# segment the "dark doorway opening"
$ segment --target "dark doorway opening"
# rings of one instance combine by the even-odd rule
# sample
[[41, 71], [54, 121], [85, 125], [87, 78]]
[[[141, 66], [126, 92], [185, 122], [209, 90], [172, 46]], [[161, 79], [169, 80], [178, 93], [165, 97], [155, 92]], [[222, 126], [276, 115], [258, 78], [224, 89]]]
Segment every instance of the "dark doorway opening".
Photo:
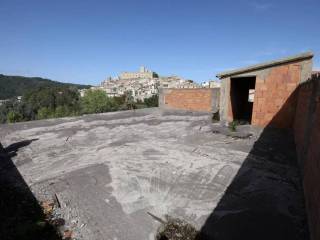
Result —
[[255, 85], [256, 81], [256, 77], [255, 76], [253, 77], [247, 77], [231, 78], [231, 90], [230, 94], [231, 98], [231, 105], [233, 116], [233, 120], [237, 120], [243, 122], [251, 123], [253, 106], [254, 98]]

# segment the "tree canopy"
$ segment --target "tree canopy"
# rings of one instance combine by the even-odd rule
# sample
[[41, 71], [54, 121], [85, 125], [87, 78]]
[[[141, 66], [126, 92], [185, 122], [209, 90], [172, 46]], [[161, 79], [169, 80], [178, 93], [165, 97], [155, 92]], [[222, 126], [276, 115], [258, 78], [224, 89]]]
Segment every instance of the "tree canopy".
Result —
[[104, 90], [87, 90], [83, 98], [81, 100], [82, 112], [85, 113], [100, 113], [112, 110], [113, 102], [107, 95]]
[[21, 100], [11, 99], [0, 106], [0, 123], [10, 123], [24, 121], [71, 116], [75, 116], [83, 114], [88, 114], [124, 110], [129, 110], [138, 108], [153, 107], [158, 106], [158, 96], [155, 95], [142, 101], [134, 101], [133, 95], [129, 92], [122, 96], [116, 97], [108, 97], [105, 91], [101, 90], [86, 90], [85, 95], [81, 98], [77, 88], [73, 86], [54, 86], [52, 87], [41, 87], [30, 90], [23, 95]]

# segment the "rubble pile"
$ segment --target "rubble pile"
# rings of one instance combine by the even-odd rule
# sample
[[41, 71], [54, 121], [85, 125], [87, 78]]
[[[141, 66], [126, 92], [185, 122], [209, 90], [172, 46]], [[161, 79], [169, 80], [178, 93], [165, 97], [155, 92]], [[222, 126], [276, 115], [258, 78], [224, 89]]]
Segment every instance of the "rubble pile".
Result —
[[61, 216], [59, 209], [60, 209], [60, 204], [57, 198], [53, 199], [55, 200], [47, 200], [40, 202], [45, 218], [45, 219], [48, 223], [54, 227], [59, 235], [64, 240], [70, 240], [74, 239], [73, 235], [73, 231], [69, 229], [66, 225], [65, 221]]

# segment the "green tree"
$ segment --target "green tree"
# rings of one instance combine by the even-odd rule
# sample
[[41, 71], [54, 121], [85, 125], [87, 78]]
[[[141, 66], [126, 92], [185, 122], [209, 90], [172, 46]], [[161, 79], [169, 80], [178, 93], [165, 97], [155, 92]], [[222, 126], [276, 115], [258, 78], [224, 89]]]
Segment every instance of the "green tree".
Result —
[[44, 107], [40, 108], [37, 112], [37, 119], [40, 119], [38, 120], [43, 119], [51, 118], [55, 115], [54, 114], [53, 110], [47, 107]]
[[75, 115], [80, 112], [80, 96], [77, 89], [72, 87], [52, 87], [48, 88], [46, 87], [44, 88], [36, 89], [27, 93], [23, 96], [22, 101], [29, 108], [25, 108], [27, 112], [32, 113], [29, 118], [32, 119], [42, 119], [56, 117], [62, 117], [66, 116]]
[[125, 95], [126, 99], [125, 97], [126, 101], [127, 109], [128, 109], [132, 110], [137, 108], [135, 103], [134, 100], [133, 94], [132, 91], [127, 91]]
[[77, 112], [76, 112], [68, 107], [69, 106], [62, 105], [58, 106], [55, 110], [55, 117], [61, 117], [72, 116], [77, 115]]
[[7, 122], [10, 123], [18, 122], [23, 120], [23, 116], [18, 112], [16, 112], [12, 110], [10, 110], [7, 115]]
[[116, 96], [112, 98], [114, 103], [116, 107], [120, 109], [124, 107], [126, 103], [126, 96], [124, 95], [120, 96]]
[[87, 90], [84, 96], [81, 100], [81, 105], [83, 114], [84, 113], [100, 113], [104, 112], [111, 111], [114, 109], [114, 104], [113, 102], [107, 95], [103, 90]]
[[144, 104], [148, 107], [158, 107], [158, 101], [159, 97], [158, 95], [154, 95], [148, 98], [145, 98], [144, 100]]
[[12, 110], [13, 110], [13, 104], [10, 102], [7, 102], [3, 103], [0, 107], [0, 122], [2, 123], [6, 123], [7, 121], [7, 116], [9, 111]]

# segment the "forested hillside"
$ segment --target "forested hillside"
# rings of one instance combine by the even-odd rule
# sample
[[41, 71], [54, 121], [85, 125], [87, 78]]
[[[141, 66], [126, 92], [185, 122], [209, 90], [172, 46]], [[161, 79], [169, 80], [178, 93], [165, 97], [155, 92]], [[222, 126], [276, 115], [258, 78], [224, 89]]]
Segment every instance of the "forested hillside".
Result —
[[7, 99], [18, 96], [21, 96], [28, 92], [28, 91], [42, 87], [52, 87], [69, 86], [73, 86], [79, 89], [85, 88], [89, 88], [91, 86], [87, 85], [83, 85], [64, 83], [41, 78], [37, 77], [32, 77], [12, 76], [8, 76], [0, 74], [0, 100], [3, 99]]
[[15, 122], [35, 120], [64, 117], [77, 116], [84, 114], [100, 113], [105, 112], [125, 110], [131, 110], [139, 108], [154, 107], [158, 107], [158, 96], [155, 95], [142, 101], [134, 101], [131, 92], [126, 92], [124, 95], [116, 97], [108, 97], [105, 91], [101, 90], [93, 90], [89, 89], [85, 91], [84, 96], [80, 98], [80, 94], [77, 88], [73, 86], [64, 85], [62, 86], [39, 87], [33, 89], [22, 95], [22, 99], [13, 98], [4, 102], [0, 106], [0, 123], [11, 123]]

